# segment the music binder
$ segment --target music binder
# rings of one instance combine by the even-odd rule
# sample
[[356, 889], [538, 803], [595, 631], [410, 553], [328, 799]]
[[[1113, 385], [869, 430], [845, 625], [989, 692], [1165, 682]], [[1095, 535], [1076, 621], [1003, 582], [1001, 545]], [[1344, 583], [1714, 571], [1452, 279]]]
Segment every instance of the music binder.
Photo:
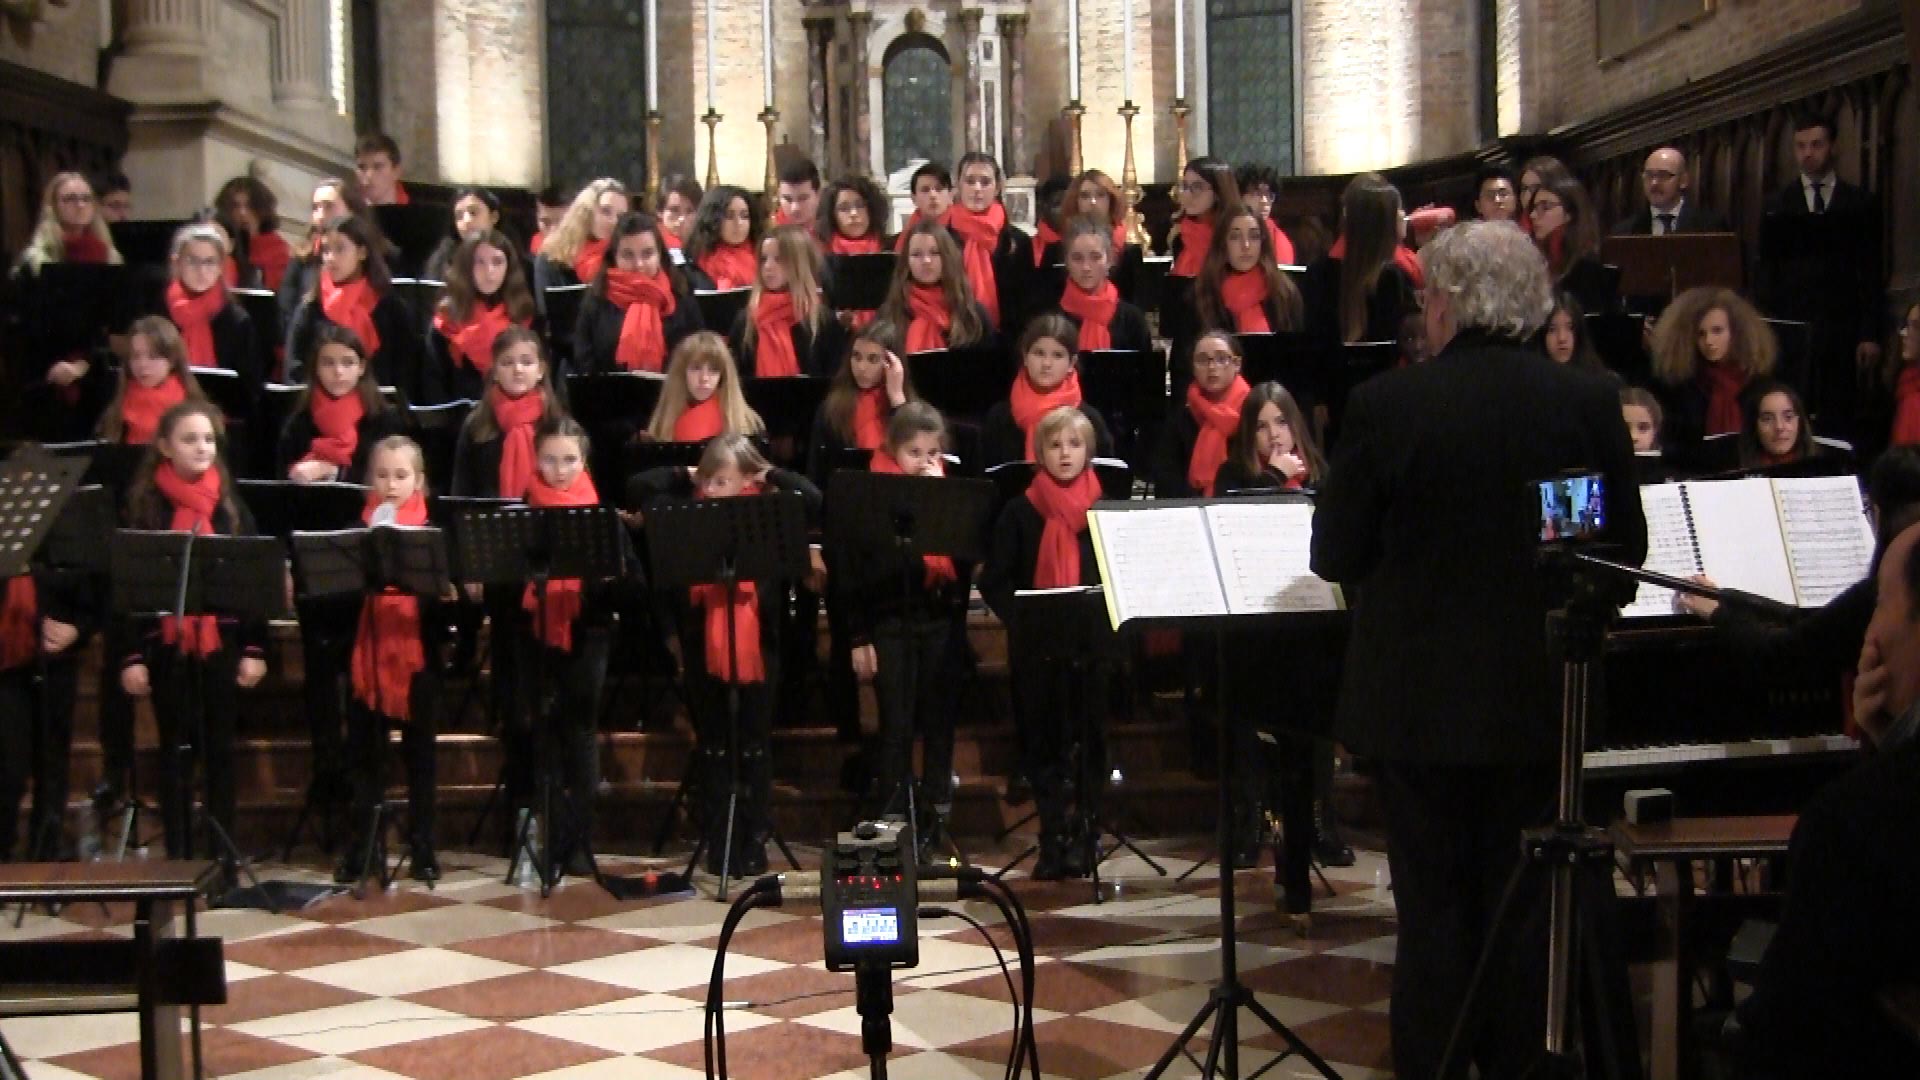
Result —
[[1309, 566], [1314, 507], [1301, 496], [1223, 500], [1190, 500], [1096, 504], [1088, 516], [1105, 589], [1109, 616], [1115, 629], [1137, 619], [1198, 619], [1210, 617], [1340, 611], [1346, 608], [1341, 588], [1314, 575]]
[[693, 295], [704, 325], [707, 329], [725, 335], [744, 310], [752, 290], [749, 286], [725, 290], [696, 290]]
[[[1855, 477], [1846, 476], [1698, 481], [1642, 486], [1641, 495], [1649, 543], [1644, 569], [1677, 577], [1709, 576], [1719, 585], [1801, 608], [1819, 607], [1867, 575], [1876, 542]], [[1642, 583], [1633, 602], [1621, 611], [1625, 617], [1654, 617], [1674, 614], [1672, 591]]]
[[835, 310], [876, 310], [883, 304], [890, 286], [898, 256], [890, 252], [860, 255], [830, 255], [826, 260], [828, 269], [826, 290], [829, 306]]

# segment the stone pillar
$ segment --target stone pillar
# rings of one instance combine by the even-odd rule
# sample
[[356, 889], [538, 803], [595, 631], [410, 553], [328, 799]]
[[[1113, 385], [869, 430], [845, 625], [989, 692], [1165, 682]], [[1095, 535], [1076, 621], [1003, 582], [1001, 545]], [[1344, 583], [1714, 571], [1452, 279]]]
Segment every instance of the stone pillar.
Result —
[[959, 12], [965, 61], [964, 88], [965, 134], [966, 148], [969, 152], [982, 150], [986, 141], [983, 130], [983, 118], [980, 51], [980, 34], [982, 11], [977, 8], [968, 8]]
[[288, 0], [274, 39], [271, 94], [276, 105], [289, 109], [312, 110], [330, 109], [332, 105], [327, 77], [330, 52], [327, 0]]
[[856, 11], [847, 16], [853, 47], [854, 111], [851, 172], [856, 175], [871, 175], [873, 170], [873, 148], [870, 52], [870, 41], [873, 28], [872, 13]]
[[1024, 52], [1029, 16], [1022, 14], [998, 16], [998, 24], [1006, 66], [1005, 81], [1006, 90], [1007, 146], [1005, 168], [1009, 173], [1024, 175], [1032, 172], [1026, 130], [1027, 104], [1025, 94]]
[[123, 9], [124, 20], [120, 54], [113, 59], [106, 89], [112, 94], [137, 103], [170, 104], [207, 101], [212, 95], [206, 61], [213, 28], [213, 0], [127, 0]]
[[124, 9], [125, 25], [122, 41], [127, 54], [169, 53], [198, 55], [204, 53], [214, 12], [207, 0], [129, 0]]
[[833, 40], [834, 22], [832, 16], [807, 16], [803, 20], [808, 40], [808, 73], [809, 147], [811, 160], [825, 172], [831, 172], [828, 136], [829, 94], [828, 63]]

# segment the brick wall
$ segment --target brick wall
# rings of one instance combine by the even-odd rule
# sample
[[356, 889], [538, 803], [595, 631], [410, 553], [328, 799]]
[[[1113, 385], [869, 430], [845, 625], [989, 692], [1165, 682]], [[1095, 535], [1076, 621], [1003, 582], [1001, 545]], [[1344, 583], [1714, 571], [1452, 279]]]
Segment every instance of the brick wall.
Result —
[[1477, 143], [1475, 55], [1472, 6], [1457, 0], [1301, 0], [1296, 9], [1302, 38], [1303, 172], [1334, 173], [1387, 167], [1462, 152]]

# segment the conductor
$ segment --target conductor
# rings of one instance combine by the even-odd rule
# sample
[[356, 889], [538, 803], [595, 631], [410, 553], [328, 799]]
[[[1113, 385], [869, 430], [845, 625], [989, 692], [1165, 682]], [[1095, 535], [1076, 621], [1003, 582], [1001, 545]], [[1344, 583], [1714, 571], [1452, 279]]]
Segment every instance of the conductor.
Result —
[[[1640, 564], [1647, 546], [1631, 447], [1611, 382], [1573, 366], [1556, 364], [1524, 346], [1553, 307], [1546, 264], [1525, 235], [1501, 222], [1469, 222], [1449, 229], [1423, 249], [1425, 327], [1436, 358], [1374, 379], [1355, 389], [1318, 507], [1312, 541], [1312, 569], [1357, 594], [1335, 733], [1350, 749], [1377, 762], [1399, 925], [1390, 1018], [1395, 1075], [1434, 1077], [1500, 896], [1520, 858], [1520, 831], [1551, 822], [1555, 804], [1560, 701], [1559, 670], [1546, 644], [1547, 587], [1535, 568], [1539, 508], [1532, 482], [1572, 468], [1605, 474], [1607, 534], [1623, 561]], [[1462, 1033], [1462, 1046], [1484, 1076], [1518, 1076], [1543, 1053], [1547, 905], [1539, 887], [1514, 896], [1520, 932], [1493, 956], [1481, 1029]]]

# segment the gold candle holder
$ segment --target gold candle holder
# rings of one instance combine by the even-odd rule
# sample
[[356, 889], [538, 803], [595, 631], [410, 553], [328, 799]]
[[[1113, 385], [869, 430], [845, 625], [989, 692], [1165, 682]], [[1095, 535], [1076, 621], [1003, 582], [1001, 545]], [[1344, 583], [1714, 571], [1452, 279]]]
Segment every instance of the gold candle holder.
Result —
[[1062, 112], [1069, 119], [1069, 174], [1076, 177], [1083, 171], [1082, 148], [1082, 121], [1086, 111], [1083, 105], [1076, 99], [1069, 102]]
[[757, 116], [765, 130], [765, 169], [763, 181], [767, 210], [767, 226], [770, 230], [778, 220], [778, 207], [777, 172], [775, 152], [775, 130], [780, 113], [770, 104]]
[[1177, 98], [1171, 107], [1171, 111], [1174, 118], [1176, 135], [1176, 154], [1174, 165], [1177, 177], [1184, 168], [1188, 159], [1187, 122], [1191, 109], [1184, 98]]
[[1121, 188], [1124, 204], [1128, 243], [1146, 248], [1150, 239], [1143, 216], [1137, 208], [1143, 193], [1138, 181], [1134, 147], [1133, 124], [1140, 111], [1129, 99], [1117, 111], [1123, 120], [1125, 138]]
[[647, 117], [647, 129], [646, 168], [647, 172], [646, 189], [647, 210], [657, 215], [663, 202], [662, 179], [659, 166], [659, 143], [663, 117], [658, 110], [649, 110]]
[[711, 107], [700, 119], [707, 127], [708, 161], [705, 177], [705, 186], [710, 189], [719, 185], [719, 172], [717, 166], [717, 147], [716, 130], [723, 117]]

